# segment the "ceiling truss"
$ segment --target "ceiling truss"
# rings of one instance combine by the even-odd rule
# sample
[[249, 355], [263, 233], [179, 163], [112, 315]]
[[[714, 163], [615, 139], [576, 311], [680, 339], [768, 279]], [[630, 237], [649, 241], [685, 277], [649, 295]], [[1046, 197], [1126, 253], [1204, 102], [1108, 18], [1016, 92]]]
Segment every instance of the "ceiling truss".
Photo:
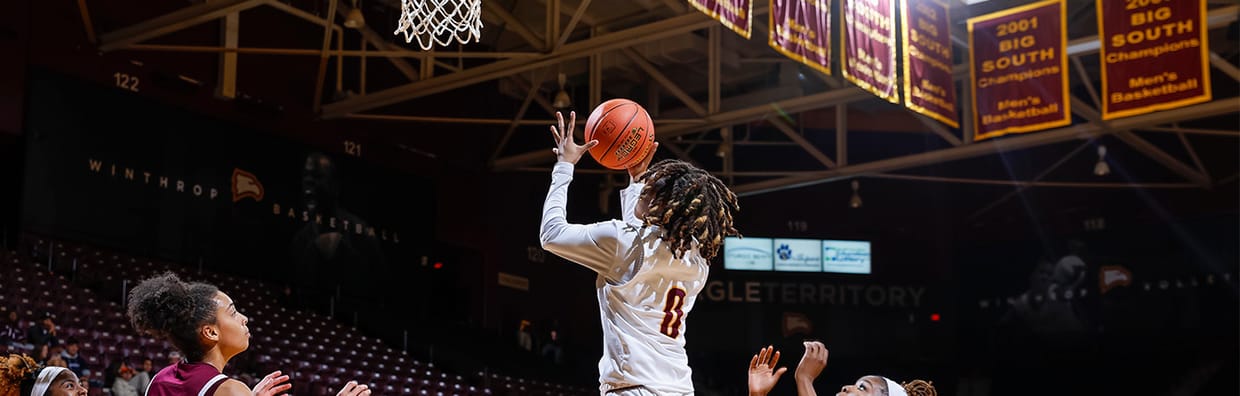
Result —
[[[535, 104], [547, 114], [555, 110], [539, 90], [551, 77], [550, 69], [572, 61], [588, 60], [591, 106], [601, 99], [602, 54], [619, 56], [685, 107], [684, 118], [658, 117], [660, 147], [683, 159], [693, 161], [692, 151], [699, 146], [711, 146], [725, 159], [715, 173], [731, 181], [738, 177], [766, 177], [761, 181], [732, 185], [740, 195], [758, 194], [857, 177], [1016, 186], [1015, 194], [1029, 187], [1085, 187], [1206, 188], [1235, 178], [1234, 174], [1213, 181], [1187, 137], [1193, 135], [1240, 137], [1240, 132], [1180, 127], [1180, 122], [1235, 113], [1240, 109], [1240, 97], [1222, 98], [1185, 108], [1109, 121], [1100, 120], [1098, 93], [1080, 57], [1098, 52], [1098, 37], [1071, 39], [1067, 49], [1078, 82], [1084, 82], [1088, 101], [1073, 97], [1071, 111], [1088, 122], [1052, 130], [975, 143], [969, 106], [962, 106], [962, 127], [955, 131], [923, 116], [915, 115], [928, 133], [939, 137], [951, 147], [861, 163], [848, 161], [848, 104], [874, 100], [872, 95], [833, 76], [815, 75], [829, 86], [826, 91], [788, 95], [748, 106], [726, 107], [727, 101], [752, 102], [753, 92], [724, 99], [720, 64], [726, 62], [718, 23], [674, 0], [660, 2], [672, 16], [610, 32], [589, 14], [590, 1], [545, 0], [546, 12], [541, 35], [496, 1], [483, 1], [486, 23], [516, 35], [529, 49], [525, 51], [487, 52], [410, 51], [392, 43], [366, 26], [359, 29], [364, 40], [359, 49], [345, 49], [342, 27], [337, 23], [349, 13], [349, 5], [331, 0], [328, 20], [275, 0], [220, 0], [201, 3], [97, 36], [102, 51], [218, 52], [222, 58], [232, 53], [234, 75], [236, 54], [252, 53], [320, 57], [314, 104], [324, 118], [340, 118], [507, 126], [491, 156], [491, 168], [497, 171], [542, 171], [553, 159], [550, 149], [504, 155], [507, 144], [522, 125], [550, 125], [551, 120], [530, 118], [529, 108]], [[226, 36], [219, 47], [142, 44], [147, 40], [213, 20], [228, 20], [228, 16], [259, 6], [268, 6], [324, 27], [322, 48], [238, 48], [235, 38]], [[1043, 177], [1102, 135], [1111, 135], [1185, 179], [1187, 183], [1073, 183], [1044, 181]], [[900, 175], [893, 171], [1047, 145], [1080, 139], [1085, 142], [1032, 180], [1022, 181]], [[379, 108], [501, 78], [523, 90], [522, 102], [511, 119], [369, 113]], [[695, 99], [689, 90], [638, 51], [637, 46], [705, 30], [707, 39], [707, 82], [705, 102]], [[344, 56], [362, 58], [361, 80], [365, 81], [365, 61], [372, 57], [384, 58], [409, 80], [407, 84], [354, 95], [324, 105], [322, 100], [327, 62], [335, 56], [339, 74]], [[735, 171], [732, 147], [748, 145], [796, 145], [822, 167], [778, 172]], [[815, 145], [792, 121], [798, 113], [835, 107], [835, 151], [833, 157]], [[786, 141], [740, 141], [733, 139], [734, 126], [763, 121], [778, 130]], [[1185, 163], [1132, 131], [1176, 134], [1193, 162]], [[1236, 21], [1240, 6], [1227, 5], [1208, 12], [1209, 29], [1221, 28]], [[1213, 52], [1209, 64], [1223, 74], [1240, 82], [1240, 68]], [[92, 40], [95, 36], [85, 2], [79, 1], [84, 26]], [[461, 69], [461, 59], [495, 59], [491, 62]], [[960, 81], [968, 76], [967, 64], [954, 67], [954, 77]], [[754, 17], [766, 14], [765, 5], [754, 7]], [[968, 89], [958, 93], [967, 104]], [[706, 132], [720, 136], [717, 140], [706, 139]], [[764, 37], [766, 33], [755, 29], [754, 37]], [[952, 37], [959, 46], [966, 42], [960, 37]], [[586, 37], [573, 40], [583, 28]], [[436, 75], [437, 68], [450, 71]], [[566, 25], [559, 19], [569, 15]], [[227, 32], [239, 30], [234, 24]]]

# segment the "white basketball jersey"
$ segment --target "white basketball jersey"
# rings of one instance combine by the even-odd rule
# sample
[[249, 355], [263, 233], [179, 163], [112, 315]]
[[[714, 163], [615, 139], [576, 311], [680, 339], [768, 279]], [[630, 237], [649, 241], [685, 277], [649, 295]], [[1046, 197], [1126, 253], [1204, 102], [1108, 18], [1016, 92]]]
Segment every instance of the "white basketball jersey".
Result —
[[685, 252], [682, 258], [676, 260], [671, 249], [659, 238], [660, 230], [654, 226], [643, 228], [633, 215], [633, 208], [643, 185], [632, 185], [621, 192], [624, 221], [614, 220], [587, 225], [569, 224], [564, 216], [568, 185], [572, 177], [573, 165], [561, 161], [553, 170], [552, 184], [544, 206], [540, 238], [544, 248], [560, 256], [589, 268], [599, 274], [596, 283], [604, 341], [604, 355], [599, 363], [601, 392], [641, 385], [657, 395], [688, 395], [694, 392], [685, 348], [686, 319], [707, 279], [710, 264], [695, 249]]

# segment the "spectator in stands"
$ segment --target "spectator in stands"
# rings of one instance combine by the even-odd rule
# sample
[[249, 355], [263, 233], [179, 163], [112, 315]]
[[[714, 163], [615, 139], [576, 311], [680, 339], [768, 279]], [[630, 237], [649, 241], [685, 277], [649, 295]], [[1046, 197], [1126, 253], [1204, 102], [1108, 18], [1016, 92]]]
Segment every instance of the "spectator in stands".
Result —
[[102, 379], [95, 373], [88, 369], [83, 369], [83, 373], [79, 378], [81, 383], [90, 387], [97, 388], [102, 388], [103, 384]]
[[132, 381], [135, 373], [134, 370], [126, 365], [122, 364], [117, 371], [117, 375], [111, 387], [112, 393], [113, 396], [138, 396], [138, 392]]
[[529, 328], [531, 323], [527, 320], [522, 320], [520, 323], [517, 338], [518, 347], [526, 351], [532, 351], [533, 347], [532, 335]]
[[41, 368], [30, 356], [20, 355], [10, 355], [6, 357], [0, 357], [0, 396], [87, 396], [86, 389], [81, 387], [78, 377], [71, 371], [66, 368], [49, 366]]
[[73, 337], [69, 337], [65, 343], [65, 349], [61, 351], [60, 356], [67, 365], [65, 366], [81, 377], [84, 360], [80, 355], [80, 346], [78, 340]]
[[544, 345], [541, 352], [542, 356], [549, 359], [557, 365], [562, 364], [562, 359], [563, 351], [559, 341], [558, 332], [550, 329], [547, 342]]
[[[251, 389], [243, 382], [229, 378], [221, 372], [231, 359], [249, 347], [248, 318], [237, 310], [233, 300], [214, 286], [208, 284], [183, 282], [175, 274], [167, 273], [143, 281], [130, 291], [128, 315], [135, 329], [158, 338], [169, 341], [186, 357], [185, 361], [165, 368], [154, 376], [147, 391], [149, 396], [209, 395], [218, 396], [247, 395], [269, 396], [283, 394], [291, 389], [290, 377], [278, 371], [268, 374]], [[339, 392], [339, 396], [370, 396], [368, 386], [351, 381]]]
[[47, 359], [44, 365], [48, 366], [68, 368], [68, 365], [66, 361], [58, 355], [53, 355]]
[[41, 356], [37, 357], [40, 359], [46, 358], [47, 352], [45, 347], [59, 345], [59, 341], [57, 338], [57, 330], [51, 313], [44, 313], [39, 322], [31, 325], [27, 331], [27, 342], [32, 345], [37, 350], [42, 350]]
[[149, 378], [159, 371], [154, 369], [154, 364], [152, 359], [148, 358], [143, 358], [140, 364], [137, 369], [139, 375], [145, 375]]
[[135, 368], [135, 372], [133, 377], [130, 381], [140, 396], [145, 396], [152, 375], [149, 371], [151, 363], [151, 359], [142, 359], [141, 365]]
[[0, 346], [5, 346], [27, 352], [33, 350], [33, 345], [25, 342], [24, 328], [16, 310], [8, 310], [3, 323], [0, 323]]
[[[174, 350], [169, 352], [166, 356], [167, 360], [166, 361], [166, 367], [173, 366], [183, 361], [183, 357], [179, 351]], [[159, 373], [159, 369], [154, 372]]]

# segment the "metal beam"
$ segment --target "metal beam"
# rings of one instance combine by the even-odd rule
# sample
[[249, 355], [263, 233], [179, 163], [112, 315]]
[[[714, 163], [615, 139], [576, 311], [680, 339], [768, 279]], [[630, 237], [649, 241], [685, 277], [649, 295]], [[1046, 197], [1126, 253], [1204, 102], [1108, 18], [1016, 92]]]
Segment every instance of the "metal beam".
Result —
[[354, 97], [324, 106], [324, 118], [342, 116], [446, 91], [527, 71], [594, 54], [631, 46], [689, 32], [711, 26], [717, 22], [700, 13], [690, 13], [652, 23], [567, 44], [559, 49], [540, 57], [500, 61], [427, 80], [412, 83], [363, 96]]
[[1159, 148], [1155, 145], [1127, 130], [1116, 132], [1116, 137], [1141, 153], [1165, 166], [1172, 171], [1184, 177], [1190, 181], [1200, 186], [1205, 187], [1210, 185], [1209, 177], [1198, 172], [1178, 159]]
[[1223, 72], [1232, 78], [1233, 80], [1240, 81], [1240, 69], [1223, 58], [1214, 52], [1210, 52], [1209, 56], [1211, 65]]
[[201, 3], [187, 7], [123, 28], [103, 34], [100, 38], [101, 42], [99, 49], [106, 52], [122, 48], [128, 45], [140, 42], [192, 26], [210, 21], [231, 13], [249, 9], [263, 4], [270, 0], [219, 0]]
[[[220, 52], [219, 57], [218, 84], [216, 92], [217, 96], [225, 98], [236, 98], [237, 65], [238, 53], [234, 52]], [[239, 12], [234, 12], [226, 15], [221, 22], [223, 48], [228, 49], [237, 49], [239, 40]]]
[[[324, 31], [318, 70], [313, 100], [313, 107], [316, 112], [321, 108], [323, 87], [325, 82], [328, 63], [330, 57], [329, 53], [331, 41], [332, 30], [330, 25], [324, 25]], [[338, 4], [340, 0], [329, 0], [327, 14], [333, 18]]]
[[516, 116], [509, 125], [489, 159], [488, 162], [492, 162], [496, 159], [506, 146], [512, 135], [519, 126], [532, 102], [538, 94], [537, 86], [541, 84], [543, 77], [546, 73], [535, 73], [532, 79], [533, 83], [531, 89], [529, 89], [525, 98], [517, 111]]
[[1207, 169], [1206, 169], [1196, 151], [1188, 139], [1186, 135], [1182, 133], [1178, 133], [1177, 136], [1192, 160], [1198, 171], [1208, 179], [1210, 179], [1210, 175]]
[[632, 48], [624, 48], [621, 52], [636, 65], [645, 72], [661, 86], [678, 99], [687, 107], [699, 116], [703, 116], [707, 115], [707, 110], [674, 82], [660, 71]]
[[836, 145], [837, 155], [836, 159], [839, 166], [844, 166], [848, 164], [847, 151], [848, 153], [847, 137], [848, 133], [847, 120], [847, 104], [840, 104], [835, 106], [836, 122]]
[[97, 44], [97, 40], [95, 28], [94, 28], [92, 19], [90, 16], [89, 9], [86, 3], [86, 0], [77, 0], [77, 2], [80, 13], [85, 34], [86, 34], [88, 42], [92, 44]]
[[674, 0], [662, 0], [664, 4], [676, 14], [681, 14], [686, 12], [687, 8], [682, 1]]
[[959, 146], [964, 143], [945, 127], [937, 122], [923, 115], [910, 111], [909, 113], [915, 117], [934, 133], [946, 141], [953, 146]]
[[[548, 115], [552, 116], [555, 114], [556, 110], [550, 101], [548, 101], [546, 97], [542, 95], [535, 95], [534, 100]], [[541, 86], [535, 87], [529, 82], [518, 76], [512, 76], [507, 79], [519, 88], [523, 90], [537, 89], [541, 89]]]
[[489, 16], [494, 17], [489, 19], [498, 19], [503, 22], [501, 25], [517, 34], [530, 45], [534, 49], [540, 51], [544, 50], [544, 44], [542, 39], [535, 34], [526, 26], [508, 11], [499, 7], [498, 2], [492, 1], [483, 1], [483, 16]]
[[767, 120], [772, 125], [782, 132], [791, 140], [799, 145], [809, 154], [829, 169], [837, 166], [835, 162], [830, 159], [807, 139], [795, 130], [784, 120], [775, 116]]
[[[397, 59], [406, 58], [427, 60], [428, 59], [459, 58], [532, 58], [540, 55], [536, 53], [518, 52], [456, 52], [448, 54], [441, 53], [435, 54], [425, 52], [402, 49], [389, 49], [387, 50], [351, 50], [333, 51], [333, 54], [347, 57], [380, 56]], [[236, 48], [205, 46], [150, 44], [133, 44], [121, 50], [165, 51], [170, 52], [229, 53], [227, 52], [241, 53], [275, 55], [310, 56], [321, 56], [321, 50], [314, 49], [254, 47]]]
[[[479, 118], [457, 117], [401, 115], [379, 114], [350, 114], [341, 118], [393, 121], [399, 121], [425, 123], [442, 123], [472, 125], [509, 125], [514, 120], [506, 118]], [[551, 125], [557, 121], [549, 119], [543, 120], [520, 120], [519, 125]], [[695, 123], [700, 121], [695, 119], [674, 119], [670, 120], [663, 120], [659, 122], [672, 124], [687, 123]], [[585, 118], [579, 117], [578, 124], [583, 125], [587, 122]]]
[[[398, 56], [388, 55], [383, 56], [403, 75], [410, 81], [414, 81], [418, 80], [418, 71], [406, 60]], [[368, 25], [363, 25], [356, 29], [362, 36], [364, 40], [379, 50], [383, 50], [385, 46], [390, 44]], [[288, 6], [279, 2], [271, 2], [271, 6], [294, 15], [305, 12], [292, 6]], [[341, 18], [347, 18], [348, 14], [351, 10], [351, 6], [344, 4], [339, 4], [337, 10], [337, 15]], [[373, 51], [367, 51], [363, 48], [360, 54], [362, 57], [371, 56], [379, 56]], [[306, 17], [318, 17], [311, 14], [306, 13]], [[328, 21], [320, 18], [322, 24]], [[343, 35], [343, 31], [339, 32]]]
[[1240, 132], [1195, 128], [1188, 128], [1177, 126], [1172, 127], [1148, 127], [1139, 129], [1142, 131], [1146, 131], [1166, 133], [1189, 134], [1194, 135], [1217, 136], [1237, 138], [1240, 138]]
[[1098, 94], [1092, 83], [1092, 81], [1079, 56], [1072, 56], [1070, 59], [1080, 79], [1091, 99], [1094, 106], [1102, 106], [1102, 103]]
[[578, 5], [576, 10], [570, 19], [569, 24], [564, 29], [562, 33], [553, 48], [558, 48], [564, 45], [571, 36], [576, 26], [581, 19], [592, 0], [582, 0], [580, 4]]
[[[742, 195], [752, 195], [830, 182], [849, 178], [859, 175], [889, 172], [904, 169], [1035, 147], [1078, 139], [1090, 139], [1109, 133], [1108, 129], [1096, 124], [1088, 123], [1005, 138], [988, 140], [983, 142], [928, 152], [845, 166], [830, 170], [780, 178], [736, 186], [732, 190]], [[1148, 126], [1233, 113], [1240, 107], [1240, 98], [1227, 98], [1182, 108], [1172, 112], [1159, 112], [1119, 119], [1111, 122], [1112, 128], [1120, 130], [1137, 129]]]
[[1190, 183], [1134, 183], [1124, 182], [1120, 183], [1086, 182], [1027, 181], [1017, 180], [982, 179], [894, 174], [869, 174], [863, 177], [870, 178], [933, 182], [967, 184], [1005, 186], [1011, 186], [1021, 188], [1030, 188], [1034, 187], [1045, 188], [1049, 187], [1068, 188], [1077, 188], [1146, 189], [1192, 189], [1200, 187]]
[[689, 154], [689, 152], [681, 148], [673, 142], [661, 142], [659, 147], [668, 149], [670, 151], [680, 159], [696, 166], [700, 166]]
[[[1209, 186], [1209, 178], [1197, 172], [1173, 156], [1129, 131], [1125, 129], [1115, 131], [1115, 136], [1139, 152], [1160, 163], [1172, 171], [1201, 186]], [[1114, 121], [1103, 121], [1098, 111], [1074, 96], [1071, 100], [1071, 111], [1076, 114], [1105, 129], [1112, 129]]]
[[[1074, 149], [1057, 161], [1052, 164], [1036, 175], [1032, 180], [1034, 182], [1040, 182], [1040, 181], [1086, 148], [1092, 146], [1093, 140], [1088, 140]], [[968, 218], [974, 219], [1021, 193], [1030, 186], [1026, 185], [1022, 185], [975, 211]]]

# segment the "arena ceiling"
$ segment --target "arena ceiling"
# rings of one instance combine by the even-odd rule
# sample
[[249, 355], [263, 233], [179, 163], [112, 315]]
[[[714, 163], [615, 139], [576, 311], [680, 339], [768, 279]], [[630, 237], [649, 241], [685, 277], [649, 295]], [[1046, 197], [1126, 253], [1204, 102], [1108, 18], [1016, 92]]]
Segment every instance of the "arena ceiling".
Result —
[[[588, 0], [483, 0], [483, 35], [478, 43], [423, 51], [391, 34], [399, 16], [399, 0], [320, 1], [228, 0], [177, 2], [126, 0], [90, 3], [78, 0], [76, 11], [83, 36], [102, 53], [164, 58], [208, 75], [219, 97], [251, 92], [290, 96], [318, 119], [406, 125], [408, 143], [417, 144], [420, 129], [452, 130], [475, 135], [486, 168], [497, 172], [546, 171], [553, 161], [546, 135], [562, 73], [575, 110], [582, 112], [609, 97], [629, 97], [645, 104], [656, 119], [657, 135], [666, 154], [697, 163], [730, 182], [739, 194], [750, 195], [856, 178], [1009, 186], [1018, 190], [1037, 187], [1086, 188], [1208, 189], [1237, 181], [1240, 101], [1240, 48], [1236, 22], [1240, 9], [1233, 1], [1209, 1], [1208, 19], [1214, 99], [1208, 103], [1105, 122], [1098, 114], [1099, 71], [1094, 2], [1068, 1], [1072, 126], [973, 143], [971, 124], [954, 129], [880, 100], [835, 76], [826, 75], [782, 57], [767, 46], [766, 1], [755, 1], [753, 39], [746, 40], [679, 0], [592, 1]], [[1025, 3], [1014, 0], [951, 2], [958, 91], [967, 75], [964, 19]], [[1124, 159], [1127, 171], [1102, 177], [1091, 174], [1098, 146], [1107, 146], [1109, 159]], [[354, 5], [364, 12], [366, 25], [354, 30], [342, 25]], [[609, 174], [599, 167], [582, 171]]]

